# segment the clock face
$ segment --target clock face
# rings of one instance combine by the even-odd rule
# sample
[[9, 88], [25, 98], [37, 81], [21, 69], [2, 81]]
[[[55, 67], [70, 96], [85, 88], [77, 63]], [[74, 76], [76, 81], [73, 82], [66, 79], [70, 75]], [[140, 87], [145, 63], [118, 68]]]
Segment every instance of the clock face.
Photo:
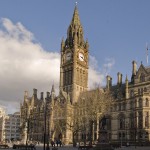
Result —
[[71, 59], [71, 53], [70, 52], [66, 54], [66, 59], [67, 61]]
[[79, 57], [80, 61], [84, 61], [84, 55], [81, 53], [79, 53]]

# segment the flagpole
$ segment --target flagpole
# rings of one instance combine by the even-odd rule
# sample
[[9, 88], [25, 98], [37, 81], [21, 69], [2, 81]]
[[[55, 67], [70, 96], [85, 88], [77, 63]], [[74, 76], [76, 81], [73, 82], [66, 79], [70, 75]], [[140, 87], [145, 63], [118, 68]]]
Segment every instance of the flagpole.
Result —
[[147, 66], [148, 64], [148, 52], [149, 48], [148, 50], [148, 44], [146, 42], [146, 56]]

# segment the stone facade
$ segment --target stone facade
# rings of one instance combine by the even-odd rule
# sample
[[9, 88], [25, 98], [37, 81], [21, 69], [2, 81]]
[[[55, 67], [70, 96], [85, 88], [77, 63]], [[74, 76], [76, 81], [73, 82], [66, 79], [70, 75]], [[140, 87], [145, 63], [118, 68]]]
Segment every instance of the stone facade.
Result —
[[5, 120], [6, 112], [4, 108], [0, 107], [0, 142], [4, 141], [4, 128]]
[[[92, 91], [88, 91], [88, 62], [89, 46], [88, 41], [84, 41], [83, 29], [79, 17], [78, 11], [76, 5], [72, 20], [67, 31], [67, 36], [66, 40], [63, 39], [61, 43], [61, 53], [60, 76], [60, 89], [58, 97], [55, 94], [55, 89], [53, 84], [51, 92], [47, 92], [45, 99], [42, 91], [41, 94], [41, 98], [37, 98], [37, 90], [34, 88], [32, 97], [29, 97], [28, 92], [25, 91], [24, 100], [20, 107], [21, 116], [22, 139], [24, 142], [31, 141], [44, 141], [44, 136], [46, 133], [46, 139], [52, 140], [61, 139], [63, 143], [71, 143], [73, 140], [86, 142], [92, 138], [93, 142], [99, 138], [100, 122], [101, 117], [105, 115], [107, 120], [106, 125], [108, 136], [110, 142], [123, 142], [121, 143], [141, 141], [144, 142], [149, 141], [149, 136], [150, 132], [149, 125], [149, 110], [150, 106], [149, 102], [150, 96], [150, 68], [141, 64], [138, 69], [135, 61], [133, 61], [132, 67], [133, 65], [131, 80], [130, 82], [126, 76], [125, 84], [122, 80], [122, 73], [117, 73], [118, 80], [116, 85], [112, 85], [112, 78], [109, 76], [106, 77], [106, 87], [98, 89], [101, 98], [105, 92], [110, 92], [113, 99], [111, 102], [111, 107], [102, 111], [97, 111], [95, 120], [93, 119], [91, 126], [89, 121], [86, 105], [90, 96], [86, 97], [89, 93], [93, 94], [97, 91], [96, 89]], [[85, 130], [79, 130], [79, 121], [83, 122]], [[78, 119], [82, 117], [82, 120]]]
[[117, 142], [120, 138], [120, 141], [125, 142], [129, 142], [127, 141], [134, 142], [147, 142], [150, 140], [149, 115], [150, 103], [149, 105], [150, 95], [150, 69], [149, 67], [145, 67], [142, 63], [138, 69], [135, 61], [133, 61], [132, 64], [132, 72], [131, 81], [128, 80], [127, 75], [126, 78], [125, 83], [122, 83], [122, 76], [119, 72], [118, 75], [118, 81], [117, 85], [108, 87], [114, 92], [114, 96], [115, 100], [112, 105], [111, 111], [110, 112], [112, 116], [112, 121], [111, 119], [112, 125], [111, 140], [116, 140]]
[[77, 9], [77, 7], [75, 7], [75, 8], [72, 20], [67, 32], [67, 37], [64, 43], [64, 40], [62, 40], [61, 45], [61, 56], [60, 75], [60, 89], [69, 94], [71, 103], [73, 104], [73, 103], [77, 102], [79, 95], [81, 91], [85, 91], [87, 90], [88, 78], [88, 42], [86, 41], [84, 41], [83, 34], [83, 29], [81, 24], [80, 21]]

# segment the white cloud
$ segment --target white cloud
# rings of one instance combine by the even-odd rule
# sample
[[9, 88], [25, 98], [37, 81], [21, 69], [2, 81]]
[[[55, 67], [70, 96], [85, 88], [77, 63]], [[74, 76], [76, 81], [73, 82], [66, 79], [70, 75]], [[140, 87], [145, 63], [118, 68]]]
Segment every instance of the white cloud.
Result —
[[109, 74], [111, 70], [115, 63], [115, 60], [112, 58], [107, 58], [106, 57], [105, 62], [101, 68], [100, 66], [99, 68], [98, 63], [95, 57], [94, 56], [90, 56], [89, 74], [89, 80], [88, 85], [89, 83], [89, 88], [92, 89], [98, 86], [102, 87], [103, 85], [104, 87], [105, 82], [105, 78], [107, 74]]
[[[2, 18], [0, 24], [0, 81], [0, 105], [6, 106], [9, 112], [14, 112], [15, 110], [19, 110], [19, 105], [23, 100], [24, 90], [28, 90], [30, 95], [32, 95], [32, 89], [37, 88], [39, 92], [43, 91], [45, 92], [51, 90], [51, 86], [54, 82], [57, 91], [58, 91], [59, 83], [60, 53], [49, 52], [43, 49], [40, 43], [35, 42], [35, 38], [33, 34], [29, 31], [20, 23], [15, 23], [17, 24], [12, 23], [8, 18]], [[103, 71], [101, 73], [98, 68], [97, 61], [94, 57], [90, 56], [89, 77], [89, 87], [91, 88], [103, 81], [104, 78]], [[113, 64], [109, 59], [103, 68], [111, 68]]]
[[0, 29], [0, 69], [0, 94], [1, 104], [3, 101], [3, 105], [13, 106], [12, 108], [8, 107], [12, 110], [14, 106], [22, 101], [24, 92], [25, 90], [29, 90], [31, 93], [33, 88], [37, 88], [40, 91], [50, 91], [52, 83], [54, 82], [58, 88], [59, 77], [59, 73], [60, 57], [59, 53], [48, 52], [43, 49], [40, 44], [34, 41], [34, 35], [24, 27], [21, 23], [13, 24], [9, 19], [3, 18], [1, 21], [3, 28]]

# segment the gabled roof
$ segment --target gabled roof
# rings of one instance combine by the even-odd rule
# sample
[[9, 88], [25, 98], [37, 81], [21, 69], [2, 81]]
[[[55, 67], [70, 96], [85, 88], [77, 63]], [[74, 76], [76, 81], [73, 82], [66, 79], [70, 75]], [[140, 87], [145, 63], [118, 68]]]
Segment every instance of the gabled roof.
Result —
[[137, 76], [142, 73], [148, 74], [148, 71], [147, 70], [142, 63], [141, 64], [137, 72]]

